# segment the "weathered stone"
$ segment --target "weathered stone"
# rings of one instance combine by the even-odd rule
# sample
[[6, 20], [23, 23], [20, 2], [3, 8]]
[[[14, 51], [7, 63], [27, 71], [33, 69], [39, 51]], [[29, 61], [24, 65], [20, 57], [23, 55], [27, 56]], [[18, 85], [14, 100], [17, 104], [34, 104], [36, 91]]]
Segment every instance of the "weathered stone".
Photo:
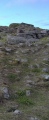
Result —
[[13, 61], [16, 63], [20, 64], [21, 63], [21, 59], [19, 58], [17, 58]]
[[49, 75], [42, 75], [42, 77], [44, 80], [45, 81], [49, 81]]
[[26, 83], [26, 87], [29, 88], [30, 88], [35, 85], [35, 82], [31, 80], [27, 80]]
[[40, 120], [36, 117], [28, 117], [28, 120]]
[[32, 84], [32, 80], [27, 80], [27, 82], [28, 84]]
[[43, 68], [43, 70], [41, 71], [48, 73], [49, 73], [49, 68]]
[[42, 29], [41, 34], [47, 34], [47, 30], [43, 30]]
[[5, 51], [10, 53], [12, 50], [11, 48], [5, 47]]
[[9, 99], [10, 95], [9, 97], [9, 92], [7, 87], [1, 87], [0, 89], [3, 95], [4, 99]]
[[21, 52], [25, 54], [28, 53], [29, 53], [29, 49], [21, 49]]
[[21, 114], [21, 111], [20, 110], [16, 110], [15, 109], [14, 114], [17, 115]]
[[26, 90], [26, 96], [30, 96], [31, 95], [31, 91], [30, 90]]
[[33, 65], [31, 63], [28, 67], [31, 69], [33, 69]]
[[2, 42], [0, 42], [0, 47], [4, 45], [4, 43]]
[[20, 43], [19, 42], [18, 47], [24, 47], [25, 45], [25, 43]]
[[49, 43], [47, 43], [46, 46], [49, 47]]
[[47, 57], [46, 57], [42, 60], [45, 62], [49, 61], [49, 58]]
[[4, 89], [3, 87], [4, 97], [5, 99], [9, 99], [10, 96], [9, 95], [8, 88], [6, 86]]
[[26, 59], [21, 59], [22, 64], [23, 63], [27, 63], [29, 61]]

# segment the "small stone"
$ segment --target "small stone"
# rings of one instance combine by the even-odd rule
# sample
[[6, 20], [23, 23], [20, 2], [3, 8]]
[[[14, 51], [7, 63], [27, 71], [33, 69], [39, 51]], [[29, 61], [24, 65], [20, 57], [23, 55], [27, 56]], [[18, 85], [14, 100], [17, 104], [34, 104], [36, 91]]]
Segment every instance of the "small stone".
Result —
[[35, 85], [35, 82], [31, 80], [28, 79], [26, 82], [26, 87], [31, 87]]
[[30, 78], [30, 76], [28, 74], [26, 77], [25, 75], [25, 80], [31, 79]]
[[7, 52], [11, 52], [12, 51], [11, 48], [6, 47], [5, 50]]
[[17, 114], [21, 114], [21, 111], [20, 110], [16, 110], [15, 109], [14, 114], [19, 115]]
[[28, 85], [29, 84], [32, 84], [32, 81], [31, 80], [27, 80]]
[[23, 63], [27, 63], [27, 59], [21, 59], [22, 64]]
[[25, 50], [21, 49], [21, 52], [24, 54], [29, 53], [29, 49], [23, 49]]
[[49, 68], [43, 68], [43, 70], [41, 71], [48, 73], [49, 73]]
[[24, 43], [20, 43], [19, 42], [18, 47], [24, 47]]
[[9, 99], [9, 92], [7, 87], [2, 87], [1, 89], [3, 93], [4, 99]]
[[0, 47], [4, 45], [3, 42], [0, 42]]
[[31, 117], [30, 118], [29, 120], [40, 120], [38, 118], [34, 117], [35, 118]]
[[49, 47], [49, 43], [45, 44]]
[[49, 75], [42, 75], [42, 77], [44, 80], [45, 81], [49, 81]]
[[31, 69], [33, 69], [33, 65], [31, 63], [28, 67]]
[[30, 96], [31, 94], [30, 90], [26, 90], [26, 96]]
[[15, 61], [16, 63], [20, 64], [21, 63], [21, 59], [20, 58], [16, 58]]

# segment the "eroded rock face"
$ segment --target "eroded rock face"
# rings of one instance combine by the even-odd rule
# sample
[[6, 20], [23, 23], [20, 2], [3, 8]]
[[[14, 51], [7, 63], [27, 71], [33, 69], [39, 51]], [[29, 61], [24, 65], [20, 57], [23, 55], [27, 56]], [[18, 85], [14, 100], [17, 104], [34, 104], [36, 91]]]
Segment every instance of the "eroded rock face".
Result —
[[33, 25], [24, 23], [19, 24], [17, 23], [13, 23], [9, 25], [9, 32], [12, 33], [10, 32], [15, 33], [18, 35], [22, 37], [29, 38], [27, 39], [32, 38], [34, 38], [39, 39], [43, 37], [44, 36], [45, 36], [49, 35], [49, 30], [44, 30], [37, 28], [36, 29]]
[[[5, 26], [0, 26], [0, 33], [4, 32], [4, 33], [8, 34], [6, 33], [11, 34], [13, 34], [14, 32], [15, 35], [20, 37], [20, 39], [21, 39], [24, 38], [22, 39], [26, 38], [24, 39], [30, 39], [34, 38], [35, 39], [39, 39], [45, 36], [49, 36], [49, 30], [44, 30], [37, 28], [36, 28], [32, 25], [24, 23], [19, 24], [15, 23], [11, 24], [10, 23], [9, 27]], [[14, 40], [16, 39], [14, 38], [13, 38]], [[18, 39], [19, 41], [19, 38], [17, 38]], [[12, 39], [11, 37], [10, 39]], [[23, 40], [23, 41], [24, 41], [25, 40]], [[17, 40], [17, 42], [18, 42], [18, 41]], [[13, 43], [13, 42], [12, 41], [12, 43]], [[20, 41], [21, 41], [21, 40], [20, 40]]]

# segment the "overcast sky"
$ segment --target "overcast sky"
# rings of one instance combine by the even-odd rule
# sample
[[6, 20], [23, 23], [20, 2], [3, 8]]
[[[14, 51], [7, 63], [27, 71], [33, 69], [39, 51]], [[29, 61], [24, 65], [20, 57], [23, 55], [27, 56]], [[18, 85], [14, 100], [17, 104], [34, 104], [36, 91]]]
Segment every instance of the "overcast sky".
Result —
[[2, 25], [6, 26], [4, 25], [8, 25], [12, 23], [21, 23], [22, 22], [32, 24], [37, 27], [39, 27], [49, 29], [49, 0], [0, 0], [0, 27]]

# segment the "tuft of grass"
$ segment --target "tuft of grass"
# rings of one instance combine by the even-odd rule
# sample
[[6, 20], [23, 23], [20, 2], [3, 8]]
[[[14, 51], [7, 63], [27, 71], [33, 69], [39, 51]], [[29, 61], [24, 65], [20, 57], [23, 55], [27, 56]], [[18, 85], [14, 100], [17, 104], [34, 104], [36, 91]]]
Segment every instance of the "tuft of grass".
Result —
[[26, 105], [34, 105], [34, 102], [30, 97], [26, 96], [26, 90], [21, 90], [17, 92], [18, 97], [17, 100], [19, 104]]
[[35, 104], [34, 100], [27, 96], [26, 95], [26, 91], [24, 89], [23, 91], [21, 90], [19, 91], [17, 91], [14, 95], [13, 92], [10, 98], [12, 100], [16, 101], [21, 105], [27, 105], [27, 106], [31, 105], [35, 105]]
[[16, 79], [18, 81], [19, 80], [18, 76], [14, 73], [9, 73], [11, 74], [7, 74], [9, 75], [7, 76], [10, 82], [14, 83], [15, 81], [16, 83]]
[[32, 71], [32, 72], [39, 73], [41, 72], [41, 69], [39, 68], [34, 68]]
[[19, 103], [19, 104], [28, 105], [34, 105], [34, 102], [31, 100], [32, 99], [26, 96], [21, 96], [17, 99]]
[[20, 98], [20, 96], [24, 96], [25, 94], [25, 90], [21, 91], [22, 90], [18, 91], [17, 90], [17, 94]]

